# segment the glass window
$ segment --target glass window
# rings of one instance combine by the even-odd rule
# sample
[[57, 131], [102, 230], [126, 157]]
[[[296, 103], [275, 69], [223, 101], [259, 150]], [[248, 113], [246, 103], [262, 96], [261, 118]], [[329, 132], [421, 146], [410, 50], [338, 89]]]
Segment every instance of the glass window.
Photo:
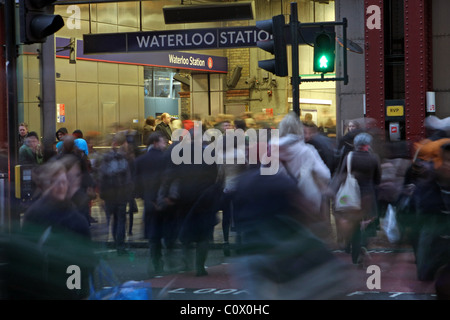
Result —
[[176, 73], [171, 69], [144, 68], [144, 87], [145, 95], [149, 97], [157, 97], [170, 98], [174, 99], [179, 98], [179, 94], [178, 94], [181, 90], [181, 83], [173, 78]]

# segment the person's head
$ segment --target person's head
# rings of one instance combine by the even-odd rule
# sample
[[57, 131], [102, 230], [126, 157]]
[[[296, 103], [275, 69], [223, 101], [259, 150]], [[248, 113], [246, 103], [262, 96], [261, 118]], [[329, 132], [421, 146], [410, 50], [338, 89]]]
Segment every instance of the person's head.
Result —
[[225, 120], [221, 122], [220, 127], [221, 131], [226, 132], [226, 130], [233, 129], [233, 126], [229, 120]]
[[25, 122], [19, 124], [19, 133], [21, 137], [25, 138], [28, 133], [28, 126]]
[[32, 131], [28, 133], [24, 141], [25, 145], [27, 146], [35, 152], [39, 144], [39, 138], [36, 132]]
[[304, 121], [307, 122], [311, 122], [312, 120], [312, 114], [310, 113], [305, 113]]
[[356, 135], [353, 142], [356, 151], [357, 150], [367, 150], [370, 148], [373, 139], [371, 135], [367, 133], [360, 133]]
[[65, 135], [63, 138], [63, 153], [70, 153], [74, 151], [75, 145], [75, 137], [71, 135]]
[[47, 195], [54, 200], [58, 201], [62, 201], [66, 199], [69, 187], [69, 185], [66, 172], [66, 168], [62, 162], [57, 160], [55, 161], [50, 161], [44, 164], [39, 168], [38, 177], [37, 177], [40, 188], [43, 190], [43, 195]]
[[81, 130], [77, 129], [78, 130], [74, 130], [72, 134], [75, 138], [83, 138], [83, 134]]
[[155, 118], [152, 116], [148, 116], [146, 119], [145, 123], [147, 124], [145, 125], [154, 126], [155, 126]]
[[279, 127], [279, 136], [282, 137], [286, 136], [290, 134], [300, 136], [303, 140], [304, 136], [304, 133], [303, 126], [299, 118], [295, 112], [290, 112], [283, 118], [279, 124], [278, 129]]
[[115, 133], [112, 140], [112, 146], [115, 147], [121, 147], [126, 144], [127, 144], [127, 137], [126, 132], [122, 131]]
[[312, 122], [307, 122], [303, 124], [304, 130], [304, 138], [306, 142], [310, 141], [319, 131], [318, 127]]
[[236, 129], [241, 129], [245, 131], [247, 130], [247, 128], [245, 120], [241, 119], [236, 119], [234, 122], [234, 124]]
[[348, 131], [351, 132], [356, 130], [360, 128], [360, 126], [358, 122], [354, 120], [350, 120], [352, 121], [349, 121], [348, 126]]
[[62, 127], [63, 128], [58, 129], [55, 134], [58, 141], [61, 141], [64, 136], [68, 134], [68, 132], [66, 128]]
[[168, 113], [163, 113], [161, 116], [161, 121], [165, 123], [166, 124], [170, 124], [171, 118], [170, 114]]
[[147, 144], [152, 148], [160, 150], [164, 150], [166, 148], [167, 144], [167, 142], [165, 138], [161, 132], [157, 131], [155, 132], [154, 132], [149, 136]]

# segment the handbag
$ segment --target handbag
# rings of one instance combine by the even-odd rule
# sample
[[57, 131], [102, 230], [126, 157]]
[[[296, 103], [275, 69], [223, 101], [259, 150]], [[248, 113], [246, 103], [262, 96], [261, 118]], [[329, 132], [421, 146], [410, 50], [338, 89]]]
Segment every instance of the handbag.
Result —
[[360, 188], [358, 182], [351, 172], [351, 164], [352, 152], [350, 152], [347, 158], [347, 176], [345, 180], [339, 188], [335, 198], [335, 211], [360, 210], [361, 208], [361, 197]]

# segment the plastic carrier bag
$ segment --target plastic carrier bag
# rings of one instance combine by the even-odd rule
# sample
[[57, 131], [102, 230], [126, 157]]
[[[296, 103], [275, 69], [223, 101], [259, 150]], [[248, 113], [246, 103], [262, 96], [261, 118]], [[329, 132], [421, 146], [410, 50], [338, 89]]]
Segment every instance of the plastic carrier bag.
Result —
[[395, 207], [390, 204], [388, 204], [386, 214], [384, 218], [381, 222], [381, 226], [388, 239], [389, 243], [394, 243], [399, 241], [401, 236], [396, 217], [396, 212]]

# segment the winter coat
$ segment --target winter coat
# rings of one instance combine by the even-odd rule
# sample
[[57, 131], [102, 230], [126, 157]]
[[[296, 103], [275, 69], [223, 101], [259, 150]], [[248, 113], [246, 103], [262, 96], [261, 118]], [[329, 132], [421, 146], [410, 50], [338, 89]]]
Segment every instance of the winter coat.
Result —
[[279, 152], [280, 170], [292, 177], [297, 181], [297, 185], [303, 197], [309, 200], [312, 206], [311, 209], [316, 212], [320, 211], [322, 200], [322, 195], [323, 191], [322, 186], [327, 186], [331, 178], [331, 172], [321, 158], [318, 152], [312, 145], [306, 144], [302, 138], [298, 136], [290, 134], [279, 139]]
[[171, 141], [172, 139], [172, 131], [171, 127], [167, 124], [163, 122], [161, 122], [155, 127], [155, 131], [160, 131], [164, 136], [167, 140], [167, 141]]
[[99, 194], [101, 199], [108, 201], [119, 203], [122, 202], [126, 202], [129, 200], [133, 190], [133, 185], [130, 166], [127, 157], [123, 154], [115, 149], [105, 154], [105, 155], [102, 159], [99, 170], [99, 184], [100, 190]]
[[[351, 171], [358, 182], [361, 193], [362, 212], [366, 218], [372, 218], [377, 216], [377, 188], [381, 180], [381, 167], [380, 160], [377, 154], [366, 151], [354, 151], [352, 154]], [[347, 172], [347, 154], [342, 164], [342, 176], [345, 177]]]
[[[58, 201], [47, 195], [43, 195], [25, 213], [21, 232], [13, 237], [10, 255], [10, 267], [8, 279], [11, 283], [13, 289], [10, 293], [14, 298], [29, 299], [81, 299], [86, 298], [89, 292], [88, 277], [96, 265], [98, 260], [95, 256], [91, 239], [88, 221], [78, 212], [70, 201]], [[76, 290], [70, 290], [66, 284], [70, 275], [67, 271], [71, 265], [79, 266], [81, 279], [80, 288]]]

